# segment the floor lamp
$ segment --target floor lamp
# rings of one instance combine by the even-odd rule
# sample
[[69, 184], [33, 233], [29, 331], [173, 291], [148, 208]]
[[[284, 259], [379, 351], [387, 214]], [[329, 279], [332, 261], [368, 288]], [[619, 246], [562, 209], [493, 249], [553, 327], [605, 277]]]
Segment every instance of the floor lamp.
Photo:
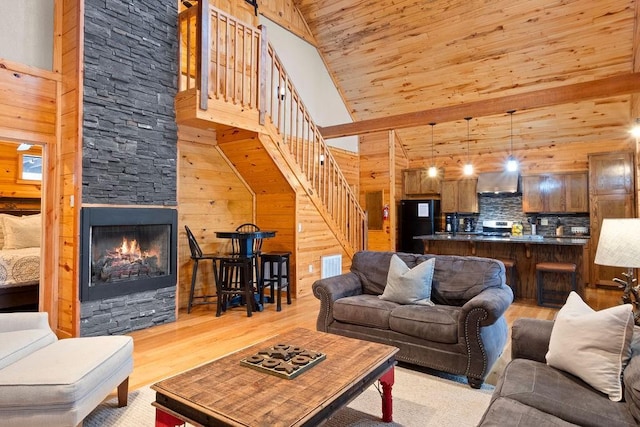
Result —
[[622, 303], [633, 305], [635, 323], [640, 325], [640, 288], [634, 275], [634, 268], [640, 268], [640, 218], [622, 218], [620, 219], [603, 219], [597, 250], [594, 263], [600, 265], [627, 268], [627, 273], [622, 273], [624, 279], [616, 278], [612, 279], [623, 290]]

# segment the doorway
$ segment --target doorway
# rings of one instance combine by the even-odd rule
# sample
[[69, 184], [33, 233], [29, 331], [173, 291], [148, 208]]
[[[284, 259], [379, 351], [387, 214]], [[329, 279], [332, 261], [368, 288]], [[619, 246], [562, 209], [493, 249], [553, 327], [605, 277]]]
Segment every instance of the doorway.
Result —
[[0, 312], [21, 311], [38, 311], [42, 268], [41, 262], [43, 229], [42, 206], [43, 168], [44, 145], [0, 139]]

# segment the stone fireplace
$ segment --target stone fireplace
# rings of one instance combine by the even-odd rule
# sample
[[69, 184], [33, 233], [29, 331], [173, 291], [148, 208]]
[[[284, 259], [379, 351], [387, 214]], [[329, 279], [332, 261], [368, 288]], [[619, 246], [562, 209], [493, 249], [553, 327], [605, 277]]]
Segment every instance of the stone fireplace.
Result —
[[[176, 321], [176, 252], [177, 244], [174, 233], [166, 241], [166, 225], [172, 223], [171, 233], [176, 231], [175, 222], [154, 223], [149, 221], [166, 211], [175, 216], [177, 201], [177, 128], [174, 105], [177, 89], [178, 45], [177, 30], [178, 2], [163, 0], [84, 0], [82, 98], [82, 140], [81, 215], [82, 227], [81, 238], [99, 239], [91, 250], [89, 241], [81, 240], [80, 257], [88, 256], [90, 250], [100, 268], [92, 273], [86, 257], [82, 261], [80, 292], [80, 336], [118, 334]], [[99, 225], [93, 230], [87, 232], [85, 215], [123, 216], [129, 220], [129, 213], [138, 214], [147, 210], [152, 214], [143, 221]]]
[[81, 210], [80, 295], [81, 307], [81, 336], [122, 333], [174, 320], [177, 273], [177, 213], [175, 209], [146, 207], [134, 208], [102, 207], [86, 207]]

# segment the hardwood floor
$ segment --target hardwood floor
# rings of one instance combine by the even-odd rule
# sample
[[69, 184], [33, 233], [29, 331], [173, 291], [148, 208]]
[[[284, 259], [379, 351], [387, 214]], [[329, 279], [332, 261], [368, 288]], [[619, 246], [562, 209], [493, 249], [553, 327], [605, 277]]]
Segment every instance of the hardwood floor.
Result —
[[[255, 343], [291, 328], [300, 327], [315, 330], [316, 319], [320, 301], [311, 296], [295, 299], [292, 305], [284, 304], [281, 312], [275, 312], [275, 304], [266, 304], [265, 310], [248, 318], [243, 307], [230, 309], [220, 317], [215, 317], [215, 305], [194, 307], [191, 314], [180, 311], [178, 320], [171, 324], [158, 326], [129, 334], [134, 338], [134, 371], [130, 379], [130, 391], [139, 388]], [[527, 317], [546, 319], [553, 319], [557, 310], [537, 306], [534, 301], [517, 301], [507, 310], [506, 317], [509, 327], [516, 318]], [[618, 304], [621, 294], [618, 290], [588, 288], [586, 293], [587, 301], [591, 307], [597, 310]]]

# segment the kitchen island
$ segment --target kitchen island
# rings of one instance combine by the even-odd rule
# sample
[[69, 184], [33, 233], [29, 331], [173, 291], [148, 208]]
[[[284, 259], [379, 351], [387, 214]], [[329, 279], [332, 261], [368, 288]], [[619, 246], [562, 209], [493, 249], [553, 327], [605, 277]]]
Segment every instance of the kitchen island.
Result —
[[[450, 233], [440, 233], [442, 234], [415, 236], [414, 239], [423, 240], [425, 254], [476, 256], [499, 259], [511, 259], [516, 261], [516, 283], [511, 285], [515, 290], [516, 298], [536, 300], [536, 283], [535, 264], [542, 262], [561, 262], [577, 264], [577, 292], [584, 298], [585, 278], [589, 277], [585, 272], [585, 262], [588, 262], [588, 246], [590, 241], [588, 237], [546, 237], [539, 235], [527, 235], [516, 237], [488, 236], [471, 233], [467, 234], [461, 233], [454, 235]], [[570, 290], [569, 274], [544, 273], [545, 289], [560, 290]]]

